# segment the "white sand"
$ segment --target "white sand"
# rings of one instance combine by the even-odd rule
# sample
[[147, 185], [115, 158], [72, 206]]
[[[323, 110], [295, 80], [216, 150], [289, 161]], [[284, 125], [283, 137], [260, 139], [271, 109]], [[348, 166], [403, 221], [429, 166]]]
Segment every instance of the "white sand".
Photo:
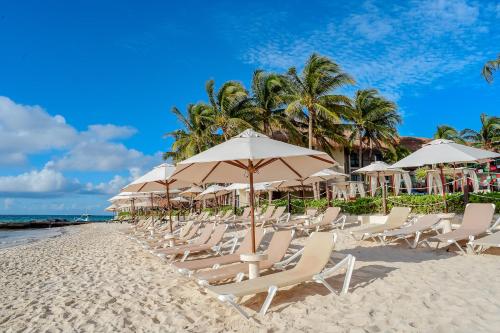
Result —
[[[349, 295], [342, 297], [328, 294], [323, 286], [310, 283], [279, 292], [265, 317], [258, 317], [259, 323], [246, 321], [234, 311], [220, 304], [214, 299], [200, 292], [194, 283], [178, 276], [165, 264], [119, 233], [126, 226], [103, 224], [93, 224], [78, 227], [80, 232], [0, 251], [0, 332], [16, 332], [25, 330], [29, 332], [170, 332], [189, 331], [200, 332], [247, 331], [291, 332], [295, 331], [364, 332], [464, 332], [481, 331], [498, 332], [500, 328], [500, 255], [463, 256], [442, 252], [438, 254], [425, 249], [411, 250], [398, 246], [382, 247], [370, 242], [355, 242], [341, 231], [337, 248], [358, 257]], [[246, 309], [253, 313], [259, 308], [265, 295], [258, 295], [245, 302]], [[338, 288], [341, 284], [341, 278], [334, 278], [331, 282]]]

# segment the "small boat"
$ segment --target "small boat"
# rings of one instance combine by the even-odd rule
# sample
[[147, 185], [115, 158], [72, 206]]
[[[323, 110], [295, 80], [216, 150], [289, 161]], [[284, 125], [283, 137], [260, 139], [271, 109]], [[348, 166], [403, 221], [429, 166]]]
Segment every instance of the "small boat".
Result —
[[74, 219], [74, 222], [89, 222], [90, 216], [89, 214], [83, 214], [79, 217]]

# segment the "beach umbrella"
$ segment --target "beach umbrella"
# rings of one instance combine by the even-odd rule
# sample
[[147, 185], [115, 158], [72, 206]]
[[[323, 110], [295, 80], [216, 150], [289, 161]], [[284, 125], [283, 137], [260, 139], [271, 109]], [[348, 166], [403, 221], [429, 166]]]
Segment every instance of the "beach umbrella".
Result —
[[178, 163], [173, 177], [195, 183], [214, 183], [218, 182], [249, 183], [252, 238], [252, 252], [255, 253], [254, 187], [254, 183], [287, 179], [302, 178], [335, 164], [334, 160], [326, 153], [296, 146], [283, 142], [271, 139], [264, 135], [248, 129], [229, 140], [183, 161]]
[[182, 197], [178, 196], [178, 197], [173, 198], [170, 200], [171, 202], [180, 203], [188, 203], [190, 202], [186, 199]]
[[104, 209], [105, 211], [109, 211], [112, 212], [116, 211], [118, 207], [115, 205], [113, 204], [109, 206]]
[[201, 187], [197, 186], [193, 186], [188, 189], [181, 192], [180, 193], [181, 196], [189, 197], [193, 198], [197, 196], [199, 194], [203, 192], [203, 190]]
[[135, 192], [142, 192], [163, 191], [166, 193], [167, 207], [169, 214], [170, 228], [170, 232], [173, 232], [172, 224], [170, 200], [171, 190], [190, 186], [193, 182], [186, 180], [187, 181], [179, 180], [172, 176], [175, 170], [175, 166], [165, 163], [155, 167], [150, 171], [132, 182], [123, 188], [122, 192], [132, 191]]
[[[369, 165], [353, 171], [353, 173], [364, 174], [370, 178], [370, 186], [372, 195], [374, 195], [377, 185], [380, 184], [382, 191], [382, 205], [384, 214], [387, 214], [387, 190], [385, 184], [385, 177], [388, 176], [393, 176], [393, 177], [397, 174], [402, 174], [406, 172], [398, 168], [394, 168], [390, 165], [382, 161], [375, 161]], [[407, 188], [408, 192], [412, 189], [411, 188]]]
[[217, 185], [215, 184], [208, 187], [194, 199], [199, 200], [214, 198], [215, 204], [216, 210], [218, 206], [217, 197], [221, 196], [226, 194], [230, 192], [223, 186]]
[[[424, 145], [419, 149], [391, 166], [393, 168], [418, 167], [426, 165], [437, 165], [440, 171], [441, 181], [444, 187], [445, 181], [443, 169], [443, 165], [447, 163], [483, 163], [496, 158], [500, 158], [500, 154], [494, 152], [468, 146], [456, 143], [450, 140], [440, 139], [436, 139]], [[446, 196], [444, 188], [442, 192], [445, 210], [447, 213], [447, 207]]]

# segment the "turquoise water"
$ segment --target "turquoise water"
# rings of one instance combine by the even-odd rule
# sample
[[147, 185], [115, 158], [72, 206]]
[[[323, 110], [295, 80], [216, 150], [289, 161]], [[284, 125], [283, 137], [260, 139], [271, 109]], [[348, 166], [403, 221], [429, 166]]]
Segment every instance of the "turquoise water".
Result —
[[[33, 221], [44, 221], [57, 219], [62, 220], [74, 221], [76, 219], [81, 217], [81, 215], [0, 215], [0, 223], [25, 223]], [[97, 222], [110, 220], [114, 217], [110, 215], [89, 215], [89, 222]]]
[[[35, 242], [39, 240], [58, 236], [68, 231], [71, 226], [65, 227], [41, 228], [11, 229], [0, 229], [0, 249], [8, 248], [14, 246]], [[9, 223], [21, 224], [36, 221], [61, 220], [74, 221], [76, 219], [81, 217], [81, 215], [0, 215], [0, 224]], [[112, 219], [113, 217], [109, 215], [89, 215], [89, 222], [103, 222]]]

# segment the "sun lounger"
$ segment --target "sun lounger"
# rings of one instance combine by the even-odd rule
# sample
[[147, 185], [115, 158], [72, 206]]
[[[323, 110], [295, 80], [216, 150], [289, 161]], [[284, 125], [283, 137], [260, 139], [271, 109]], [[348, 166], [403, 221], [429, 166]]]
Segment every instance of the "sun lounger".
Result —
[[301, 254], [300, 260], [292, 269], [267, 275], [250, 280], [224, 285], [207, 287], [208, 293], [216, 296], [219, 301], [227, 303], [233, 307], [243, 316], [247, 319], [250, 319], [250, 315], [237, 303], [237, 299], [246, 296], [260, 293], [267, 292], [267, 297], [263, 304], [259, 313], [265, 315], [278, 289], [295, 285], [309, 281], [312, 281], [323, 284], [332, 294], [337, 291], [325, 280], [342, 269], [346, 268], [346, 272], [343, 287], [340, 293], [344, 294], [347, 293], [354, 265], [355, 259], [352, 255], [347, 255], [338, 263], [330, 268], [325, 268], [330, 261], [333, 253], [336, 235], [331, 233], [322, 232], [312, 234], [309, 238]]
[[[472, 239], [467, 244], [468, 248], [472, 253], [479, 254], [483, 252], [492, 247], [500, 248], [500, 231], [498, 231], [489, 235], [476, 240]], [[500, 223], [500, 218], [498, 218], [495, 224], [490, 230], [492, 229]]]
[[411, 210], [411, 208], [405, 207], [393, 207], [387, 217], [387, 221], [383, 224], [377, 225], [369, 225], [359, 229], [350, 232], [351, 236], [356, 240], [356, 236], [359, 236], [359, 240], [370, 238], [375, 239], [375, 235], [382, 233], [386, 231], [396, 229], [401, 227], [405, 224]]
[[302, 231], [308, 234], [312, 231], [318, 231], [327, 229], [332, 228], [337, 226], [341, 229], [344, 229], [345, 224], [347, 216], [343, 215], [339, 216], [341, 209], [338, 207], [329, 207], [322, 215], [317, 223], [313, 223], [309, 225], [299, 225], [295, 228], [299, 231]]
[[[206, 268], [217, 268], [222, 265], [232, 264], [240, 261], [240, 254], [250, 253], [252, 245], [251, 231], [247, 231], [240, 245], [236, 251], [226, 255], [207, 258], [188, 261], [174, 263], [172, 264], [178, 271], [180, 273], [184, 275], [191, 276], [194, 271]], [[255, 233], [255, 237], [256, 247], [259, 247], [265, 231], [261, 229], [256, 229]]]
[[[192, 275], [197, 280], [200, 285], [204, 286], [214, 282], [235, 279], [241, 281], [245, 275], [248, 275], [248, 263], [238, 263], [236, 264], [230, 265], [215, 269], [199, 272]], [[265, 252], [268, 256], [268, 259], [261, 262], [260, 267], [261, 271], [272, 268], [275, 264], [281, 261], [286, 254], [294, 234], [294, 232], [289, 230], [280, 231], [274, 232], [267, 249]]]
[[158, 255], [162, 257], [161, 253], [174, 249], [183, 249], [193, 245], [200, 245], [204, 244], [209, 240], [212, 233], [214, 229], [214, 224], [212, 223], [207, 225], [206, 225], [201, 231], [199, 236], [191, 241], [189, 244], [179, 245], [178, 246], [161, 249], [160, 249], [153, 251], [149, 251], [153, 254]]
[[485, 233], [489, 230], [495, 211], [495, 205], [490, 203], [468, 203], [465, 209], [461, 226], [457, 229], [447, 233], [446, 233], [428, 238], [421, 242], [430, 247], [430, 243], [436, 243], [436, 249], [438, 248], [440, 243], [445, 243], [449, 246], [454, 245], [463, 253], [466, 253], [458, 242], [466, 240], [473, 241], [475, 237]]
[[190, 254], [204, 252], [212, 250], [217, 253], [218, 249], [212, 249], [215, 247], [221, 242], [227, 229], [227, 225], [217, 225], [213, 230], [211, 234], [209, 239], [204, 243], [200, 244], [191, 244], [184, 246], [173, 247], [159, 250], [157, 251], [157, 255], [163, 258], [169, 256], [171, 262], [179, 255], [183, 255], [182, 261], [186, 259]]
[[287, 206], [280, 206], [275, 209], [273, 215], [269, 218], [261, 219], [257, 222], [261, 223], [261, 227], [264, 228], [266, 224], [271, 223], [286, 223], [289, 221], [290, 215], [289, 213], [285, 213], [286, 207]]
[[[437, 232], [434, 227], [437, 225], [440, 220], [439, 216], [435, 214], [420, 216], [416, 221], [416, 222], [411, 225], [397, 229], [386, 231], [375, 236], [380, 240], [380, 242], [385, 245], [402, 239], [412, 248], [416, 248], [418, 246], [420, 237], [423, 232], [433, 230]], [[413, 243], [410, 243], [407, 239], [413, 237], [414, 237]]]

